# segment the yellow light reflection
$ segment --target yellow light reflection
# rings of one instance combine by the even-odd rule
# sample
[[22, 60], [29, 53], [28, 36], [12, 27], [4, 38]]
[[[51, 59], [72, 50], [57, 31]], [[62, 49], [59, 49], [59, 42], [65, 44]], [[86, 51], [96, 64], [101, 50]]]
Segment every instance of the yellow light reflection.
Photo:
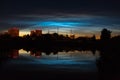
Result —
[[30, 53], [22, 49], [20, 49], [19, 52], [19, 54], [21, 54]]

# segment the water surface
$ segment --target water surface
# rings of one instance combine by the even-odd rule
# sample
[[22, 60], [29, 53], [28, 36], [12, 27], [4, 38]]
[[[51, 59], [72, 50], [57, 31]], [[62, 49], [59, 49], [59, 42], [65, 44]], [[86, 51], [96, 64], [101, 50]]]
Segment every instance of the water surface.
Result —
[[[73, 77], [82, 78], [80, 77], [86, 78], [88, 78], [84, 80], [88, 80], [89, 77], [93, 77], [90, 79], [96, 80], [98, 69], [97, 71], [96, 61], [99, 57], [99, 51], [96, 51], [94, 55], [91, 51], [77, 51], [77, 50], [65, 52], [65, 51], [60, 52], [56, 53], [52, 53], [46, 54], [45, 52], [37, 51], [35, 53], [32, 51], [28, 51], [28, 52], [22, 49], [18, 50], [12, 50], [12, 54], [8, 56], [12, 57], [6, 61], [2, 66], [2, 71], [5, 72], [5, 76], [7, 71], [7, 73], [11, 73], [17, 76], [19, 76], [15, 73], [22, 74], [27, 74], [32, 75], [37, 74], [35, 75], [42, 74], [44, 76], [53, 74], [57, 76], [60, 76], [67, 75], [64, 77], [68, 78], [68, 76], [72, 75]], [[37, 75], [36, 77], [38, 77]]]

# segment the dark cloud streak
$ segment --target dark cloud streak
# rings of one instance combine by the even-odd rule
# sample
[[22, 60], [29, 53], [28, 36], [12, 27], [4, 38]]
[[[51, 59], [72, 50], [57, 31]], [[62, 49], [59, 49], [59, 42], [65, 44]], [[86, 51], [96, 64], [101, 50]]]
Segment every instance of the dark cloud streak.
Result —
[[56, 13], [60, 12], [65, 13], [77, 13], [84, 14], [103, 15], [118, 15], [120, 12], [119, 7], [120, 9], [120, 4], [119, 6], [120, 1], [112, 0], [113, 1], [109, 0], [110, 1], [103, 0], [105, 1], [101, 0], [29, 0], [31, 1], [25, 0], [4, 0], [1, 5], [3, 9], [2, 9], [3, 11], [2, 12], [6, 14], [43, 14]]

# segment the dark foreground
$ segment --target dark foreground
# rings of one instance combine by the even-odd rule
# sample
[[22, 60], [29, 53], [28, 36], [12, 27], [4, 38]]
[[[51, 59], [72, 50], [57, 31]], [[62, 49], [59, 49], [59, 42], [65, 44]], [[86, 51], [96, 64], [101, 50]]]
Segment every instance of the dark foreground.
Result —
[[26, 80], [24, 79], [29, 80], [98, 80], [97, 74], [96, 72], [90, 73], [92, 72], [88, 73], [84, 72], [77, 70], [79, 71], [75, 70], [77, 71], [70, 70], [72, 71], [61, 69], [49, 69], [44, 66], [39, 67], [39, 68], [38, 70], [38, 66], [34, 66], [29, 64], [30, 65], [20, 65], [22, 66], [18, 65], [15, 65], [11, 67], [7, 68], [9, 67], [5, 68], [2, 68], [0, 78], [2, 80]]
[[21, 71], [16, 70], [14, 71], [7, 71], [2, 74], [1, 77], [2, 80], [7, 80], [5, 79], [10, 80], [8, 79], [15, 80], [26, 80], [24, 79], [31, 80], [60, 80], [58, 79], [63, 80], [69, 80], [67, 79], [72, 80], [79, 80], [77, 79], [82, 80], [88, 80], [93, 79], [91, 80], [96, 80], [96, 74], [90, 74], [92, 73], [84, 74], [80, 72], [68, 72], [64, 71], [52, 70], [46, 70], [48, 71], [44, 70], [34, 71], [21, 70]]
[[[120, 80], [120, 74], [118, 73], [112, 73], [112, 71], [108, 71], [107, 73], [103, 71], [104, 72], [98, 72], [100, 71], [95, 72], [95, 71], [86, 72], [81, 70], [73, 69], [69, 70], [71, 69], [59, 68], [51, 68], [49, 67], [48, 69], [47, 65], [41, 65], [25, 64], [21, 64], [23, 65], [19, 64], [15, 65], [8, 64], [6, 65], [1, 65], [0, 76], [0, 80]], [[114, 68], [113, 69], [114, 71]]]
[[[40, 67], [42, 68], [38, 70], [37, 67], [29, 65], [28, 66], [24, 65], [18, 67], [17, 66], [14, 68], [10, 68], [3, 71], [1, 71], [0, 80], [120, 80], [120, 74], [108, 74], [110, 73], [106, 74], [103, 74], [103, 76], [100, 76], [100, 74], [98, 72], [88, 73], [80, 71], [71, 71], [59, 69], [60, 70], [56, 69], [47, 69], [43, 67], [44, 68]], [[35, 68], [37, 69], [32, 69]]]
[[[1, 63], [0, 68], [0, 80], [98, 80], [98, 75], [96, 69], [92, 68], [94, 70], [88, 69], [88, 71], [87, 71], [82, 70], [87, 68], [83, 67], [87, 65], [89, 66], [94, 65], [90, 63], [91, 64], [66, 64], [68, 65], [64, 64], [40, 64], [35, 62], [37, 61], [35, 61], [30, 58], [21, 56], [20, 58], [16, 59], [10, 59], [9, 61], [9, 59], [5, 62]], [[60, 61], [62, 60], [57, 60]], [[66, 61], [65, 59], [64, 62]], [[69, 61], [68, 59], [67, 61]]]

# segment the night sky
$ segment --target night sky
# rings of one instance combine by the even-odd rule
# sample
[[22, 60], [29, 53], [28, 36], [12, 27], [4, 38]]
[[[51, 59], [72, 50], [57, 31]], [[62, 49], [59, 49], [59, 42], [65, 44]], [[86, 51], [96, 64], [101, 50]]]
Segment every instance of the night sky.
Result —
[[52, 33], [56, 32], [58, 27], [60, 35], [61, 34], [70, 34], [72, 29], [72, 32], [78, 36], [92, 36], [94, 33], [97, 37], [98, 36], [100, 35], [100, 31], [104, 28], [106, 28], [112, 31], [112, 36], [119, 35], [120, 33], [120, 1], [116, 0], [109, 1], [95, 0], [71, 0], [2, 0], [4, 1], [0, 1], [0, 32], [3, 32], [7, 30], [12, 27], [18, 27], [20, 30], [20, 34], [28, 34], [30, 30], [38, 29], [42, 29], [44, 34], [48, 32], [48, 30]]

